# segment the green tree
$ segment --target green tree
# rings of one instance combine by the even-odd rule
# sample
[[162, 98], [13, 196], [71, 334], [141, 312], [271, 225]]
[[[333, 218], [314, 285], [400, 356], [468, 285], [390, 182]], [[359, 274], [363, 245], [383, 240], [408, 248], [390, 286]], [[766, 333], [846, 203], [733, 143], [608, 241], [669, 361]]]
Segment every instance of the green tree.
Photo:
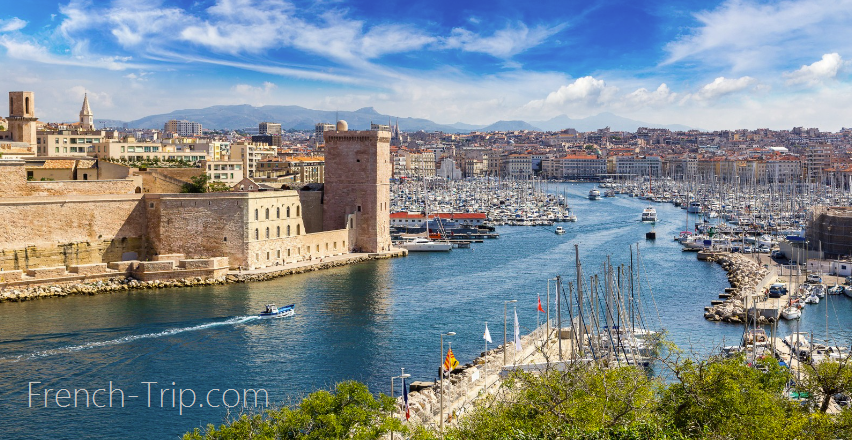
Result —
[[231, 187], [225, 183], [220, 181], [210, 181], [208, 184], [208, 192], [226, 192], [231, 190]]
[[227, 424], [223, 424], [218, 429], [209, 424], [204, 433], [199, 428], [184, 435], [183, 440], [294, 439], [316, 440], [325, 439], [349, 439], [366, 440], [379, 439], [392, 431], [402, 433], [406, 431], [401, 421], [390, 414], [396, 409], [395, 400], [385, 395], [374, 398], [365, 385], [354, 381], [338, 383], [333, 391], [317, 391], [304, 398], [299, 405], [293, 408], [285, 407], [267, 411], [263, 414], [243, 415]]
[[774, 358], [760, 359], [761, 369], [748, 366], [743, 355], [728, 358], [711, 358], [707, 360], [687, 360], [671, 365], [671, 370], [676, 380], [663, 391], [661, 398], [662, 415], [669, 420], [685, 435], [700, 437], [768, 439], [785, 437], [783, 433], [798, 431], [807, 420], [806, 414], [783, 394], [789, 373]]
[[182, 187], [182, 193], [203, 193], [208, 192], [209, 177], [206, 173], [202, 173], [191, 178], [191, 182], [185, 183]]
[[803, 373], [802, 388], [810, 393], [812, 399], [819, 401], [819, 410], [824, 413], [828, 410], [832, 396], [839, 393], [848, 393], [852, 392], [852, 365], [850, 365], [848, 357], [837, 361], [825, 361], [814, 364], [803, 364]]

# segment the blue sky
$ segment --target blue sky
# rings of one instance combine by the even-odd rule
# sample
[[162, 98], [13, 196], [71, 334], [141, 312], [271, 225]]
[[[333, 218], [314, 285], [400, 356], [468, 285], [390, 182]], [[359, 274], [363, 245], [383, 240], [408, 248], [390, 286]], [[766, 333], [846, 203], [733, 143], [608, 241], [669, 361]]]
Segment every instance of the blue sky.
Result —
[[39, 118], [51, 121], [76, 120], [83, 93], [88, 92], [96, 118], [129, 120], [156, 113], [221, 104], [292, 105], [331, 110], [371, 106], [381, 113], [428, 118], [443, 123], [461, 122], [487, 124], [501, 119], [546, 120], [563, 113], [576, 119], [606, 111], [653, 123], [678, 123], [710, 129], [809, 126], [829, 130], [852, 126], [852, 0], [818, 0], [773, 2], [660, 0], [654, 1], [430, 1], [143, 0], [6, 1], [0, 9], [0, 80], [4, 90], [34, 90]]

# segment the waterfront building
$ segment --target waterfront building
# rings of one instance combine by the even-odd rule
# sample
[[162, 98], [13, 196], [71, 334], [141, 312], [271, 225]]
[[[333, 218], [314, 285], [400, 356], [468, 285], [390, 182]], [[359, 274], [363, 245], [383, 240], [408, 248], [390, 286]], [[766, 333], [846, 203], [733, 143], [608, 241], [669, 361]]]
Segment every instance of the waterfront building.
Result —
[[170, 133], [174, 133], [179, 136], [183, 137], [194, 136], [202, 136], [202, 124], [185, 120], [169, 120], [164, 125], [164, 132]]
[[324, 135], [325, 131], [331, 131], [335, 130], [335, 125], [328, 123], [317, 123], [315, 127], [315, 131], [314, 135], [315, 141], [315, 146], [318, 147], [325, 144]]
[[526, 179], [533, 176], [532, 157], [528, 154], [510, 154], [506, 161], [506, 176], [512, 178]]
[[132, 162], [171, 161], [181, 160], [186, 162], [193, 163], [208, 159], [208, 151], [203, 148], [209, 145], [183, 144], [164, 144], [148, 142], [139, 142], [131, 136], [121, 141], [108, 141], [94, 144], [87, 155], [96, 158]]
[[606, 160], [593, 155], [581, 154], [570, 154], [562, 157], [543, 160], [543, 173], [546, 178], [565, 179], [593, 179], [598, 177], [599, 175], [607, 173], [607, 165]]
[[440, 168], [437, 173], [438, 177], [450, 180], [458, 180], [462, 179], [462, 171], [457, 167], [454, 159], [449, 157], [442, 159]]
[[232, 187], [245, 178], [243, 165], [241, 161], [221, 160], [204, 160], [199, 163], [204, 170], [210, 181], [222, 182]]
[[263, 135], [282, 135], [282, 128], [281, 124], [277, 123], [265, 122], [260, 122], [258, 129], [258, 134]]
[[252, 143], [239, 142], [231, 146], [231, 159], [241, 161], [247, 177], [254, 177], [257, 170], [257, 164], [264, 159], [277, 156], [277, 148], [273, 146], [263, 145], [259, 145]]

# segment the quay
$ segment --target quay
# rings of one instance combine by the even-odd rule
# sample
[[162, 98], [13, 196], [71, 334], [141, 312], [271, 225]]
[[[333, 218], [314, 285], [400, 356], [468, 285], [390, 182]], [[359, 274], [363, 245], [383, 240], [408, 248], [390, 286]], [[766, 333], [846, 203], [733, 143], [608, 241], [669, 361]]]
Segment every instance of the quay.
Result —
[[190, 277], [185, 270], [177, 269], [171, 271], [157, 272], [158, 276], [148, 279], [135, 279], [132, 273], [110, 271], [100, 275], [84, 276], [75, 273], [48, 278], [27, 280], [15, 282], [0, 282], [0, 303], [9, 301], [16, 302], [54, 297], [62, 297], [72, 295], [91, 295], [139, 289], [150, 289], [180, 287], [193, 287], [210, 285], [264, 281], [285, 276], [321, 270], [373, 260], [407, 256], [408, 250], [394, 248], [389, 251], [373, 253], [352, 253], [307, 260], [260, 268], [229, 270], [208, 274], [211, 276], [197, 276], [193, 273]]

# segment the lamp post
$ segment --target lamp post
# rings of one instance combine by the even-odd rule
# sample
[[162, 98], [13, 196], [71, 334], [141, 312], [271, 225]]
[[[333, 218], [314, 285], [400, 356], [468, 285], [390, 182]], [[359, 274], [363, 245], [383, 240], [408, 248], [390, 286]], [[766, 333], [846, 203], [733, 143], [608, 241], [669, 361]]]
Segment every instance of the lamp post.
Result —
[[440, 429], [441, 435], [443, 435], [444, 425], [443, 411], [444, 405], [444, 394], [443, 385], [444, 373], [444, 369], [443, 362], [444, 364], [443, 340], [443, 336], [453, 336], [457, 333], [453, 332], [449, 332], [440, 334], [441, 350], [441, 355], [440, 362], [441, 360], [440, 375], [439, 379], [440, 381], [440, 394], [441, 392], [440, 401]]
[[505, 366], [507, 363], [506, 355], [507, 353], [507, 305], [510, 303], [516, 303], [518, 300], [508, 300], [504, 302], [504, 333], [503, 356], [503, 365]]
[[[404, 368], [401, 368], [401, 373], [399, 376], [395, 376], [391, 377], [391, 390], [390, 397], [394, 399], [394, 379], [405, 379], [410, 377], [411, 375], [404, 372]], [[392, 429], [391, 431], [391, 440], [395, 439], [394, 438], [394, 433]], [[402, 393], [406, 392], [403, 388]]]

